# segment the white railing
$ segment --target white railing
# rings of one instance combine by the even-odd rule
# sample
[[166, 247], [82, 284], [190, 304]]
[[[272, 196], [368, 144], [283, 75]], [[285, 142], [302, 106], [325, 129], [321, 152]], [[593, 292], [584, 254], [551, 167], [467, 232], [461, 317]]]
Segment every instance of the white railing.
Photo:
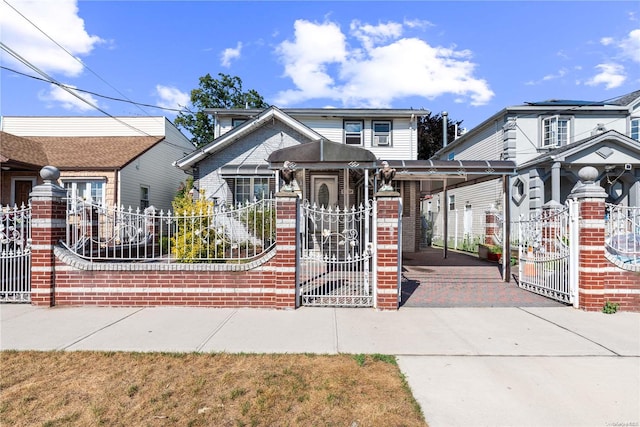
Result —
[[31, 207], [23, 205], [19, 207], [0, 206], [0, 302], [29, 302], [31, 293]]
[[610, 255], [620, 260], [622, 264], [636, 265], [640, 264], [640, 207], [632, 207], [610, 204], [605, 204], [605, 248]]
[[67, 226], [65, 246], [80, 257], [93, 261], [152, 261], [193, 263], [198, 262], [242, 262], [257, 258], [275, 246], [275, 199], [266, 199], [235, 207], [209, 205], [199, 209], [177, 213], [156, 211], [152, 206], [143, 210], [120, 207], [106, 207], [83, 201], [69, 200], [67, 211]]

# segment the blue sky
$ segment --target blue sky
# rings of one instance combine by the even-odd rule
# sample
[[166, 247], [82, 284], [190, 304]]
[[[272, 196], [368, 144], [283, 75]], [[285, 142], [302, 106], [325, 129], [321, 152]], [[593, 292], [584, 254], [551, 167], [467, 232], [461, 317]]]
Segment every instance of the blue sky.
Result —
[[[178, 113], [146, 105], [177, 109], [188, 106], [190, 90], [198, 87], [198, 78], [208, 73], [215, 77], [220, 73], [241, 77], [244, 90], [256, 89], [269, 104], [281, 107], [314, 107], [424, 108], [435, 113], [447, 111], [451, 120], [463, 120], [463, 127], [472, 128], [507, 106], [549, 99], [608, 100], [640, 89], [640, 7], [638, 1], [465, 1], [258, 1], [150, 1], [0, 0], [1, 39], [0, 114], [37, 116], [102, 115], [124, 116], [163, 115], [171, 119]], [[77, 92], [88, 104], [54, 85], [18, 73], [59, 82], [91, 93]]]

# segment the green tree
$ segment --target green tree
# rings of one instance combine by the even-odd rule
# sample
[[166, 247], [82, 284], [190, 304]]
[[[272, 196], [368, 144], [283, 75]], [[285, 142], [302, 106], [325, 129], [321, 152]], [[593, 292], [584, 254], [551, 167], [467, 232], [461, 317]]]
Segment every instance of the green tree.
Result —
[[[419, 118], [418, 123], [418, 160], [424, 160], [428, 159], [443, 147], [443, 117], [441, 113], [434, 115], [430, 113]], [[448, 118], [447, 127], [447, 140], [449, 144], [456, 138], [456, 125], [458, 130], [458, 137], [460, 133], [462, 121], [455, 121]]]
[[269, 106], [258, 92], [254, 90], [243, 91], [242, 81], [239, 77], [218, 73], [218, 80], [207, 74], [199, 78], [199, 87], [190, 92], [190, 103], [195, 112], [180, 113], [173, 122], [177, 127], [185, 130], [192, 136], [191, 141], [197, 148], [206, 145], [214, 139], [214, 119], [212, 115], [207, 114], [204, 110], [208, 108], [265, 108]]

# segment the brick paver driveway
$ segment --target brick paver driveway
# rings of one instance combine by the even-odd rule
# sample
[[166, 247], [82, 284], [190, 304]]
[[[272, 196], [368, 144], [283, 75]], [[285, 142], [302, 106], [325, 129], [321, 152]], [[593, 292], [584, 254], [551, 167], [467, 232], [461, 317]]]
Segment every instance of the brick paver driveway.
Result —
[[564, 306], [564, 304], [519, 288], [513, 274], [517, 275], [517, 267], [512, 267], [512, 276], [509, 282], [504, 282], [501, 276], [501, 265], [491, 261], [481, 260], [474, 256], [449, 250], [445, 260], [442, 249], [436, 248], [426, 248], [419, 252], [403, 254], [402, 298], [400, 306], [413, 307], [521, 307]]

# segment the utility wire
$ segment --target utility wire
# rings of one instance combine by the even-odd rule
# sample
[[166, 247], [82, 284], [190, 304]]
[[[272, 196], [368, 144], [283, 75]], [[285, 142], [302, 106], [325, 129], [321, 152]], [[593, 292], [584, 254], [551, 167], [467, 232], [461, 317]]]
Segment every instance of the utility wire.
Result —
[[[78, 92], [86, 93], [91, 95], [110, 100], [114, 101], [121, 102], [153, 108], [169, 111], [178, 112], [184, 112], [186, 111], [191, 113], [193, 112], [185, 107], [179, 109], [175, 108], [163, 107], [155, 105], [142, 103], [133, 101], [129, 99], [123, 99], [100, 94], [96, 92], [90, 91], [67, 85], [60, 83], [59, 85], [60, 87], [64, 86]], [[0, 65], [0, 68], [29, 78], [41, 81], [48, 83], [55, 84], [47, 79], [27, 74], [5, 66]], [[144, 114], [149, 115], [148, 112]]]
[[[6, 0], [2, 1], [7, 5], [51, 41], [63, 50], [83, 67], [89, 71], [104, 83], [110, 87], [123, 97], [130, 101], [125, 95], [112, 85], [109, 83], [83, 62], [63, 46], [55, 40], [28, 18]], [[146, 115], [151, 115], [145, 111], [140, 107], [144, 104], [129, 102], [134, 105], [135, 105]]]

